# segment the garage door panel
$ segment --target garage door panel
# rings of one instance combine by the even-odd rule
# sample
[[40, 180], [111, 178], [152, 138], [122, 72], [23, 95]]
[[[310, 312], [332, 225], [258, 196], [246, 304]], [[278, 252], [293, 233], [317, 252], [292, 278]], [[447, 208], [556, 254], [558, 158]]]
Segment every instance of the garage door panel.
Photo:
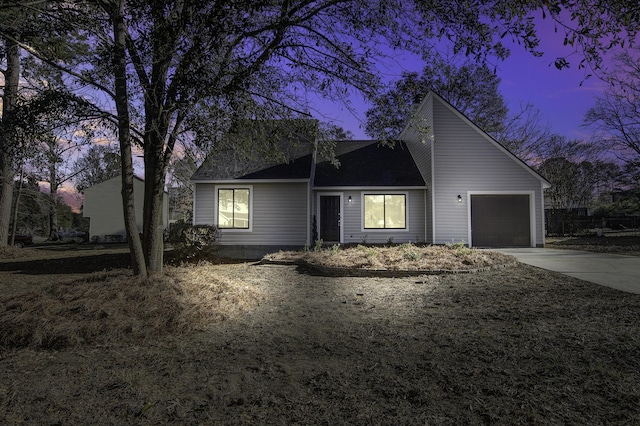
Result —
[[497, 195], [471, 195], [471, 211], [472, 245], [478, 247], [530, 247], [531, 241], [530, 196], [521, 194], [501, 194]]

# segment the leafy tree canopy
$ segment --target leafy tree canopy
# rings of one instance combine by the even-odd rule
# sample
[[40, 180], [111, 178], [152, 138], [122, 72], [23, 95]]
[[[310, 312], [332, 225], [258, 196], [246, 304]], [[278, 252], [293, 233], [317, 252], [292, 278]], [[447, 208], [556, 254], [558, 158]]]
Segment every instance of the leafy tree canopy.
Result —
[[500, 78], [485, 65], [467, 62], [460, 66], [436, 56], [423, 70], [422, 74], [414, 73], [404, 73], [401, 79], [388, 91], [374, 98], [374, 107], [366, 113], [367, 121], [366, 130], [369, 135], [383, 140], [397, 136], [403, 129], [409, 117], [412, 104], [419, 102], [430, 91], [437, 93], [466, 115], [482, 129], [490, 133], [495, 133], [502, 130], [507, 113], [507, 108], [499, 89]]
[[86, 153], [75, 162], [74, 166], [75, 176], [74, 181], [77, 190], [80, 191], [120, 175], [120, 155], [117, 148], [109, 145], [92, 145]]

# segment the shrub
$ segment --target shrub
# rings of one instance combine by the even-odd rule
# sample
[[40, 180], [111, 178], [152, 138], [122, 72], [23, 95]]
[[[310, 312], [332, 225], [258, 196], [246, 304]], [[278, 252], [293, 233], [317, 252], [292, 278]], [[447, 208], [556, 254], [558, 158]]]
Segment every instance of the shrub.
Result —
[[409, 251], [405, 251], [403, 255], [404, 259], [408, 261], [418, 261], [422, 258], [421, 254], [417, 251], [411, 250]]
[[207, 225], [194, 225], [182, 223], [173, 225], [170, 230], [168, 240], [180, 254], [180, 257], [192, 258], [197, 256], [199, 257], [213, 254], [216, 250], [215, 242], [217, 242], [218, 230], [215, 226]]
[[472, 249], [468, 247], [464, 241], [457, 243], [445, 243], [446, 247], [453, 251], [456, 256], [461, 257], [469, 256], [473, 253]]
[[358, 244], [356, 248], [360, 251], [364, 253], [363, 254], [367, 259], [376, 255], [376, 249], [359, 244]]
[[403, 254], [403, 258], [408, 261], [418, 261], [420, 260], [422, 256], [421, 254], [414, 245], [410, 242], [399, 245], [401, 250], [402, 250]]

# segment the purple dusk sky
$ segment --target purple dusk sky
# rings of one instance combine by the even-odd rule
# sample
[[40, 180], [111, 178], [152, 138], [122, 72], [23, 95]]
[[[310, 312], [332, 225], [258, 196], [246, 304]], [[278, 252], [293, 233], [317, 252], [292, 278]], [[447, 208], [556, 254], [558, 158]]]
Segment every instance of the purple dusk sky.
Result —
[[[501, 79], [500, 90], [511, 113], [519, 111], [521, 105], [531, 104], [540, 111], [543, 122], [550, 125], [552, 132], [565, 136], [570, 139], [588, 139], [590, 131], [581, 126], [586, 111], [594, 105], [596, 97], [604, 92], [605, 84], [595, 76], [585, 80], [588, 70], [577, 68], [581, 58], [570, 46], [563, 46], [564, 35], [560, 30], [555, 34], [552, 20], [537, 19], [538, 34], [541, 41], [539, 49], [545, 54], [538, 59], [516, 44], [511, 45], [511, 56], [504, 61], [496, 63], [498, 75]], [[355, 95], [351, 98], [353, 109], [352, 113], [340, 105], [323, 105], [320, 109], [321, 115], [315, 114], [320, 120], [329, 121], [353, 132], [355, 139], [369, 139], [364, 132], [365, 113], [371, 106], [362, 100], [361, 96]], [[415, 71], [420, 72], [424, 65], [424, 61], [407, 56], [399, 56], [385, 62], [383, 66], [390, 82], [397, 80], [403, 71]], [[554, 65], [554, 60], [558, 57], [565, 57], [571, 64], [569, 69], [558, 70]]]

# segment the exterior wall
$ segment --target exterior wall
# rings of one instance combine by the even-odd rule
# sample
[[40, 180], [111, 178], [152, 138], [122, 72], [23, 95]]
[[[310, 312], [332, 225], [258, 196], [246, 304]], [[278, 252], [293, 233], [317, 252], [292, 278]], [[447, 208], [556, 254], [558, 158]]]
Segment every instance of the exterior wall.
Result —
[[194, 224], [217, 225], [217, 188], [250, 188], [250, 229], [219, 229], [219, 245], [254, 246], [292, 246], [301, 247], [308, 243], [308, 183], [257, 183], [245, 184], [240, 180], [237, 184], [219, 184], [197, 183], [195, 192], [194, 209]]
[[[424, 102], [413, 114], [413, 119], [421, 123], [419, 126], [411, 125], [406, 128], [399, 137], [406, 142], [409, 150], [424, 180], [429, 188], [433, 188], [433, 157], [432, 153], [433, 145], [433, 133], [434, 129], [433, 120], [433, 102]], [[433, 243], [433, 231], [434, 227], [433, 216], [433, 194], [431, 189], [425, 197], [424, 202], [425, 227], [424, 242]]]
[[[90, 225], [89, 236], [90, 240], [96, 236], [105, 241], [105, 236], [115, 236], [120, 235], [124, 241], [126, 235], [122, 203], [121, 188], [121, 181], [120, 177], [116, 177], [84, 190], [83, 213], [83, 217], [90, 217]], [[139, 232], [142, 231], [143, 218], [144, 182], [139, 179], [134, 179], [134, 197], [136, 217]], [[163, 221], [165, 228], [168, 223], [168, 197], [165, 195], [163, 202]]]
[[[470, 242], [469, 222], [470, 224], [469, 194], [490, 193], [531, 193], [533, 225], [535, 229], [532, 235], [532, 245], [542, 245], [544, 241], [544, 218], [542, 213], [543, 197], [541, 180], [512, 158], [504, 151], [482, 135], [473, 127], [434, 97], [433, 103], [434, 125], [433, 161], [434, 173], [434, 202], [435, 228], [434, 243], [439, 244], [450, 242]], [[458, 195], [462, 196], [462, 202], [458, 202]]]
[[[432, 189], [425, 192], [425, 203], [424, 207], [425, 223], [425, 242], [433, 244], [434, 242], [434, 228], [433, 205], [433, 193]], [[431, 184], [430, 188], [434, 187]]]
[[[317, 190], [313, 199], [317, 199], [318, 194], [342, 194], [342, 218], [341, 223], [342, 243], [388, 243], [391, 237], [394, 243], [415, 242], [425, 242], [425, 212], [424, 208], [426, 189], [421, 189], [381, 188], [359, 189], [337, 189]], [[363, 229], [363, 213], [362, 196], [365, 192], [385, 194], [400, 193], [407, 194], [407, 229], [397, 229], [381, 230]], [[317, 216], [317, 203], [315, 203], [314, 211]], [[351, 196], [351, 202], [348, 201]]]
[[207, 225], [215, 225], [215, 185], [211, 183], [196, 183], [194, 186], [194, 198], [193, 221], [194, 224]]

